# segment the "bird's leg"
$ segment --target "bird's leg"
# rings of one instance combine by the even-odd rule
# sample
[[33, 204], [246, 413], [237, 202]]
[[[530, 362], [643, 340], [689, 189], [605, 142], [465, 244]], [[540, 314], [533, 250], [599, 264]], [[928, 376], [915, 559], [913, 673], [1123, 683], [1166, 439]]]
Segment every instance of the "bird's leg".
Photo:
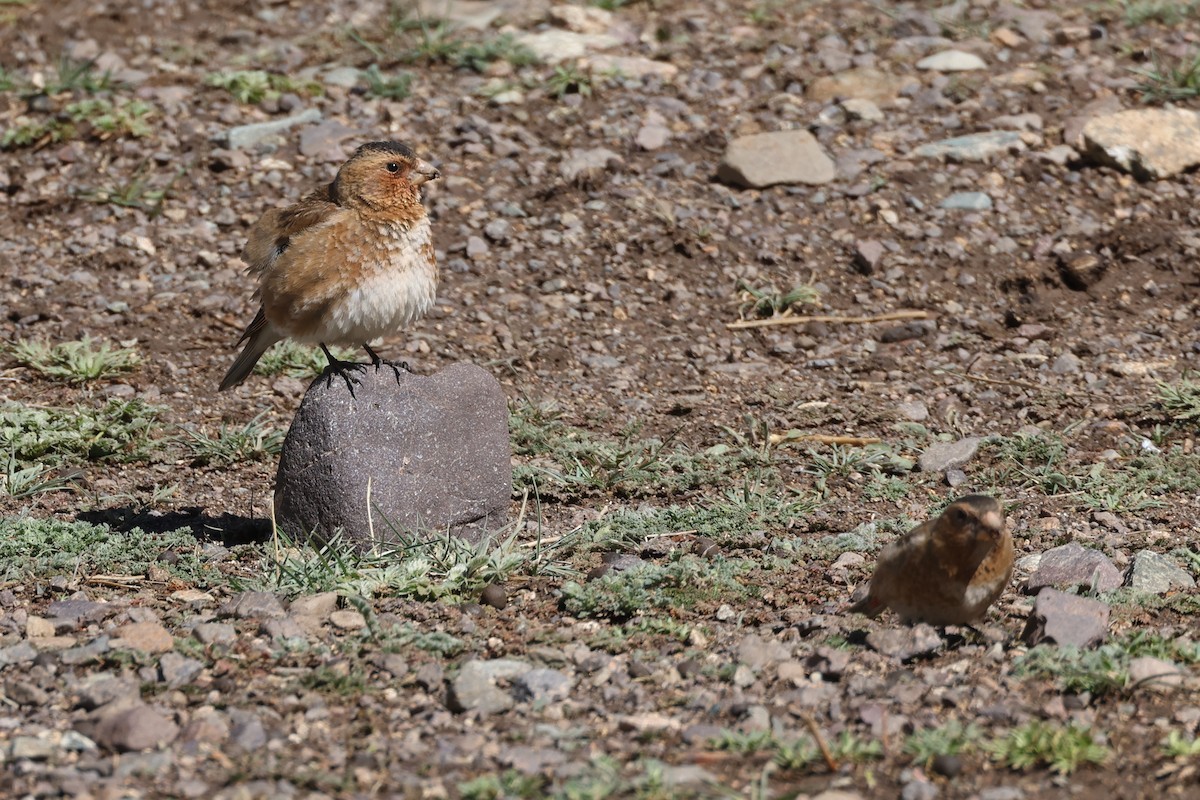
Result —
[[352, 379], [348, 373], [350, 370], [361, 369], [365, 369], [365, 365], [354, 362], [344, 361], [336, 358], [330, 351], [324, 343], [318, 344], [328, 359], [329, 369], [327, 376], [327, 385], [335, 373], [341, 377], [345, 382], [348, 390], [353, 398], [354, 394], [353, 384], [360, 382]]
[[381, 365], [386, 365], [392, 369], [396, 377], [397, 383], [399, 383], [402, 369], [405, 372], [412, 372], [406, 362], [395, 362], [385, 359], [380, 356], [365, 342], [361, 345], [367, 353], [376, 369], [378, 370]]

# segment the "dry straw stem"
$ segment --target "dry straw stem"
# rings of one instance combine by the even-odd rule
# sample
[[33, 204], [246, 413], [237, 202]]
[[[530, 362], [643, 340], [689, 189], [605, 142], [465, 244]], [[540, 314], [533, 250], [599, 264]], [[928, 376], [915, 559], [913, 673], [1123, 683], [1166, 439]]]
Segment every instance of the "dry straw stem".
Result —
[[771, 447], [790, 442], [814, 442], [822, 444], [837, 445], [862, 446], [881, 443], [883, 439], [876, 437], [860, 437], [845, 435], [811, 434], [802, 434], [792, 431], [780, 434], [770, 434], [768, 440]]
[[741, 320], [725, 324], [728, 329], [741, 329], [793, 325], [814, 322], [853, 324], [872, 323], [901, 320], [929, 319], [930, 315], [928, 311], [918, 310], [903, 310], [876, 315], [862, 316], [815, 315], [780, 316], [753, 320]]

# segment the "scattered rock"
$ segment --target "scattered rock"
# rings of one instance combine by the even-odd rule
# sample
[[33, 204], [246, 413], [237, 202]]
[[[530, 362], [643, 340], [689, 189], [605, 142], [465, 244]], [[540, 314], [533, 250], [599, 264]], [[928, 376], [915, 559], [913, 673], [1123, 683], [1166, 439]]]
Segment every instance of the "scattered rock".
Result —
[[1081, 587], [1100, 592], [1108, 592], [1119, 588], [1123, 582], [1121, 573], [1109, 558], [1098, 550], [1086, 548], [1074, 541], [1049, 550], [1042, 554], [1037, 569], [1029, 579], [1026, 586], [1026, 593], [1036, 594], [1045, 587], [1062, 589]]
[[1069, 594], [1052, 588], [1043, 588], [1037, 596], [1034, 608], [1027, 622], [1022, 638], [1030, 645], [1047, 642], [1084, 648], [1101, 643], [1107, 635], [1110, 611], [1110, 607], [1101, 601]]
[[599, 74], [615, 74], [629, 79], [642, 80], [648, 77], [654, 77], [666, 82], [672, 81], [678, 74], [678, 67], [665, 61], [658, 61], [639, 56], [597, 54], [583, 57], [579, 61], [580, 68]]
[[846, 113], [848, 119], [870, 122], [877, 122], [885, 119], [884, 114], [873, 101], [863, 98], [848, 98], [841, 101], [840, 105]]
[[338, 608], [338, 596], [337, 592], [330, 591], [298, 597], [292, 600], [288, 608], [289, 613], [297, 617], [305, 616], [318, 618], [322, 620], [328, 620], [331, 614]]
[[168, 746], [179, 733], [178, 726], [152, 707], [139, 702], [129, 706], [119, 706], [110, 712], [107, 705], [99, 711], [98, 719], [76, 727], [79, 731], [93, 740], [101, 747], [114, 752], [140, 751]]
[[1129, 666], [1129, 679], [1131, 688], [1140, 689], [1149, 689], [1159, 691], [1168, 691], [1181, 687], [1184, 680], [1184, 673], [1178, 666], [1168, 661], [1148, 656], [1131, 659]]
[[331, 612], [328, 618], [333, 627], [345, 631], [356, 631], [361, 630], [366, 627], [366, 620], [362, 613], [354, 609], [344, 609]]
[[114, 631], [114, 635], [109, 644], [114, 649], [131, 649], [152, 654], [169, 652], [174, 648], [174, 637], [160, 624], [156, 622], [136, 622], [121, 626]]
[[1148, 550], [1142, 550], [1135, 554], [1130, 566], [1126, 583], [1133, 590], [1150, 594], [1165, 594], [1174, 589], [1189, 589], [1195, 587], [1195, 579], [1186, 571], [1181, 568], [1167, 556]]
[[913, 626], [885, 627], [876, 628], [867, 633], [866, 642], [873, 650], [902, 662], [922, 656], [931, 655], [942, 647], [943, 641], [934, 628], [927, 624], [921, 623]]
[[604, 33], [583, 34], [559, 29], [550, 29], [544, 31], [518, 34], [515, 39], [516, 43], [529, 49], [541, 61], [548, 64], [557, 64], [567, 61], [579, 59], [593, 51], [609, 49], [622, 43], [617, 37]]
[[389, 531], [437, 530], [476, 540], [505, 523], [511, 492], [511, 470], [507, 402], [497, 380], [476, 365], [458, 364], [428, 378], [385, 366], [357, 371], [350, 379], [359, 381], [351, 393], [340, 377], [318, 378], [304, 397], [285, 441], [276, 478], [276, 519], [280, 529], [325, 540], [340, 532], [364, 551], [390, 538]]
[[203, 644], [231, 644], [236, 640], [237, 636], [236, 628], [232, 624], [207, 622], [196, 624], [192, 630], [193, 637]]
[[717, 172], [717, 179], [729, 185], [745, 188], [763, 188], [780, 184], [804, 184], [817, 185], [831, 182], [836, 175], [834, 163], [811, 134], [803, 130], [790, 130], [739, 137], [730, 142]]
[[517, 676], [513, 683], [513, 697], [520, 702], [557, 702], [568, 698], [573, 684], [570, 678], [557, 670], [544, 668], [536, 668]]
[[978, 211], [991, 209], [993, 205], [992, 199], [988, 194], [981, 192], [959, 192], [950, 195], [941, 201], [940, 207], [949, 210], [967, 210]]
[[1019, 132], [1013, 131], [994, 131], [951, 138], [923, 145], [912, 151], [915, 156], [925, 158], [943, 158], [952, 162], [965, 162], [988, 161], [999, 154], [1023, 152], [1027, 146]]
[[1097, 162], [1111, 165], [1130, 173], [1142, 180], [1154, 180], [1172, 176], [1200, 165], [1200, 113], [1180, 108], [1159, 109], [1142, 108], [1096, 117], [1087, 122], [1082, 131], [1084, 156]]
[[232, 598], [220, 609], [219, 614], [225, 617], [233, 617], [245, 619], [258, 619], [281, 618], [286, 617], [286, 612], [278, 597], [271, 593], [260, 591], [248, 591], [237, 594]]
[[480, 604], [490, 606], [498, 610], [502, 610], [507, 606], [508, 602], [507, 594], [502, 586], [492, 584], [485, 587], [481, 593]]
[[594, 148], [590, 149], [571, 149], [560, 165], [560, 173], [565, 181], [572, 184], [585, 185], [592, 185], [605, 173], [620, 168], [624, 162], [620, 155], [606, 148]]
[[485, 715], [506, 711], [514, 705], [514, 698], [511, 692], [497, 686], [497, 681], [513, 679], [531, 670], [526, 662], [506, 659], [472, 660], [465, 663], [457, 676], [450, 681], [446, 704], [452, 711], [459, 712], [473, 711]]
[[916, 69], [944, 72], [972, 71], [986, 69], [988, 65], [979, 56], [968, 52], [952, 49], [925, 57], [916, 63]]
[[296, 114], [281, 119], [238, 126], [218, 134], [213, 138], [214, 142], [233, 150], [244, 150], [277, 141], [283, 133], [299, 126], [321, 120], [321, 112], [314, 108], [310, 108]]
[[897, 76], [885, 73], [877, 69], [868, 67], [847, 70], [832, 76], [817, 77], [808, 87], [805, 94], [810, 101], [824, 103], [837, 100], [842, 101], [853, 98], [868, 100], [882, 107], [894, 101], [905, 88], [918, 82], [910, 76]]
[[918, 465], [921, 472], [943, 472], [948, 469], [961, 467], [974, 458], [982, 441], [981, 437], [967, 437], [955, 442], [934, 442], [919, 456]]
[[852, 263], [856, 270], [865, 275], [873, 274], [884, 254], [885, 249], [882, 243], [876, 240], [864, 240], [856, 243]]

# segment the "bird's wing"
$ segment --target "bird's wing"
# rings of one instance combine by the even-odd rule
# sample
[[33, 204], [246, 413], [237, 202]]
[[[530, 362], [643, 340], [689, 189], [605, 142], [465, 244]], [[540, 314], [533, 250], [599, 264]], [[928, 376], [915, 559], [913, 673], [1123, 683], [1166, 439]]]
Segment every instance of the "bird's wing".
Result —
[[314, 192], [296, 204], [283, 209], [272, 209], [266, 212], [251, 229], [241, 258], [248, 264], [248, 273], [261, 275], [287, 250], [294, 238], [328, 219], [342, 208], [331, 201], [329, 189], [323, 189]]

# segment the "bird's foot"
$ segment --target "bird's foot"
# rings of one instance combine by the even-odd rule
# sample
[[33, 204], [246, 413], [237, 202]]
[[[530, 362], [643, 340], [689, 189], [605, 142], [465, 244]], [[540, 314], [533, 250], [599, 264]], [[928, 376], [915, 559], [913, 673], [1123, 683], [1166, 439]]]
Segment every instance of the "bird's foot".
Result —
[[320, 345], [328, 360], [328, 367], [325, 372], [326, 386], [330, 386], [335, 374], [344, 381], [351, 396], [355, 397], [354, 385], [361, 385], [361, 379], [353, 375], [353, 371], [366, 371], [367, 365], [361, 363], [341, 360], [333, 356], [325, 345]]
[[367, 353], [371, 360], [372, 365], [378, 370], [382, 366], [388, 366], [394, 373], [398, 385], [400, 381], [402, 373], [412, 373], [408, 363], [403, 361], [397, 362], [382, 358], [367, 344], [363, 342], [362, 346]]

